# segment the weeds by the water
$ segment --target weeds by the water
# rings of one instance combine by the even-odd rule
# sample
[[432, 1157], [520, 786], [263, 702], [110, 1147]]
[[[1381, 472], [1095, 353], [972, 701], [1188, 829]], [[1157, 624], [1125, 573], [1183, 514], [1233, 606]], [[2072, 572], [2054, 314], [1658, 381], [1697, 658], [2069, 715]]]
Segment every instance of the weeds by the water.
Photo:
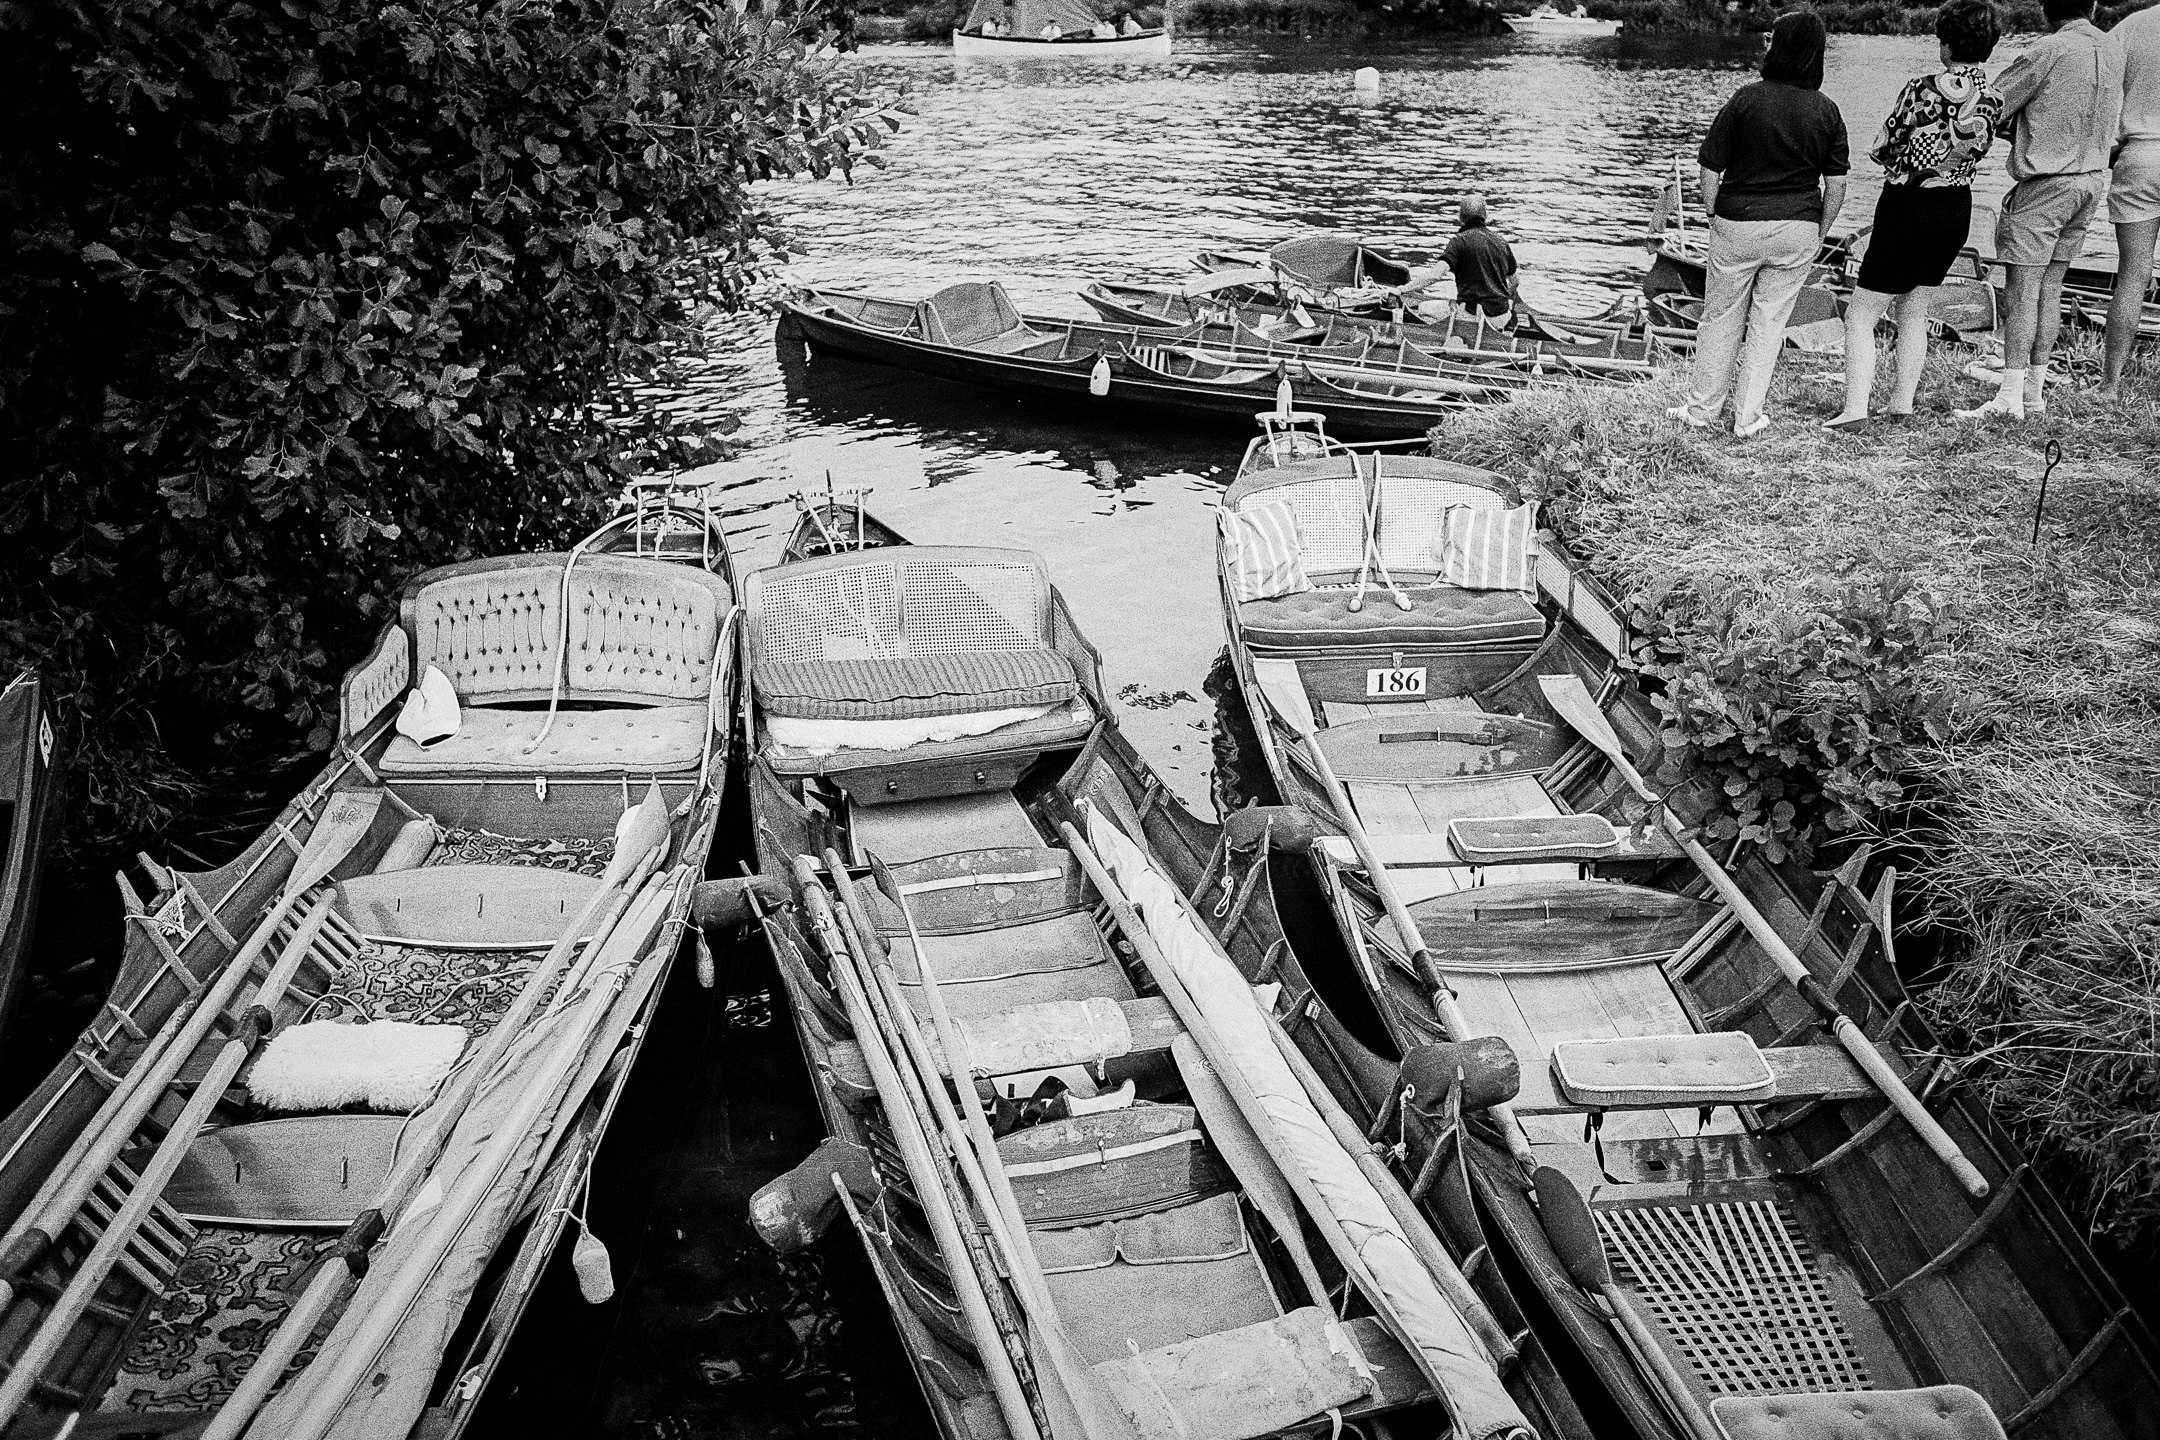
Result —
[[[2160, 823], [2160, 416], [2152, 359], [2144, 358], [2119, 402], [2097, 397], [2095, 337], [2080, 334], [2069, 347], [2070, 382], [2051, 392], [2047, 417], [2024, 425], [1960, 421], [1949, 412], [1986, 394], [1958, 372], [1972, 352], [1955, 346], [1931, 359], [1918, 416], [1849, 435], [1819, 430], [1841, 398], [1837, 360], [1788, 353], [1770, 400], [1773, 430], [1752, 441], [1685, 429], [1662, 414], [1680, 392], [1680, 371], [1643, 388], [1595, 387], [1538, 395], [1452, 423], [1437, 436], [1440, 453], [1521, 477], [1573, 549], [1621, 595], [1646, 596], [1683, 574], [1719, 584], [1739, 626], [1770, 634], [1827, 581], [1907, 580], [1956, 607], [1959, 624], [1930, 666], [1952, 702], [1944, 739], [1920, 745], [1909, 781], [1923, 863], [1908, 892], [1956, 942], [1940, 977], [1919, 1002], [1979, 1057], [1967, 1070], [2024, 1138], [2071, 1161], [2096, 1227], [2122, 1241], [2160, 1238]], [[2047, 440], [2062, 446], [2032, 541]]]

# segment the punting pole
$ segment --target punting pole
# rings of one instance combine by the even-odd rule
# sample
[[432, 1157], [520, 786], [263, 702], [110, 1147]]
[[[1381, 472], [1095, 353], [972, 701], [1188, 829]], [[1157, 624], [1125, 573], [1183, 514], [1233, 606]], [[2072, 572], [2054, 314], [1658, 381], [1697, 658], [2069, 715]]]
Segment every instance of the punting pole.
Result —
[[1627, 758], [1616, 733], [1579, 676], [1539, 676], [1546, 699], [1577, 733], [1606, 755], [1616, 773], [1657, 812], [1663, 827], [1680, 845], [1781, 972], [1817, 1012], [1823, 1022], [1890, 1103], [1974, 1198], [1987, 1196], [1991, 1186], [1938, 1121], [1922, 1105], [1859, 1026], [1840, 1009], [1835, 998], [1810, 971], [1760, 910], [1653, 790]]
[[967, 1095], [966, 1104], [955, 1106], [932, 1059], [918, 1020], [900, 990], [888, 955], [872, 967], [868, 954], [872, 944], [884, 950], [845, 864], [830, 846], [824, 852], [825, 864], [842, 901], [843, 917], [862, 917], [856, 925], [864, 961], [880, 984], [906, 1052], [919, 1074], [1004, 1255], [1007, 1267], [1050, 1363], [1055, 1386], [1042, 1386], [1046, 1402], [1060, 1406], [1051, 1426], [1109, 1440], [1139, 1440], [1130, 1421], [1114, 1404], [1065, 1331], [986, 1120], [963, 1066], [966, 1052], [952, 1022], [903, 893], [880, 861], [872, 857], [873, 872], [905, 918], [923, 992], [957, 1088]]
[[670, 828], [665, 801], [655, 785], [640, 804], [618, 820], [616, 846], [598, 889], [530, 973], [514, 1002], [457, 1072], [444, 1096], [413, 1118], [426, 1124], [416, 1145], [405, 1151], [369, 1207], [355, 1218], [269, 1336], [256, 1361], [205, 1430], [200, 1440], [230, 1440], [239, 1436], [323, 1318], [364, 1271], [367, 1254], [426, 1179], [466, 1109], [567, 966], [582, 937], [586, 960], [598, 956], [633, 898], [663, 858]]
[[[1458, 1002], [1357, 815], [1346, 790], [1330, 764], [1311, 725], [1278, 709], [1274, 711], [1294, 728], [1333, 807], [1420, 980], [1426, 985], [1434, 1008], [1451, 1040], [1464, 1041], [1474, 1037]], [[1499, 1125], [1508, 1150], [1527, 1176], [1537, 1165], [1528, 1137], [1508, 1101], [1487, 1108]]]
[[386, 791], [342, 791], [330, 797], [272, 908], [222, 968], [216, 980], [196, 992], [157, 1033], [97, 1111], [68, 1156], [47, 1179], [0, 1243], [0, 1312], [13, 1301], [15, 1278], [37, 1261], [80, 1210], [97, 1183], [222, 1014], [301, 895], [336, 867], [373, 825]]

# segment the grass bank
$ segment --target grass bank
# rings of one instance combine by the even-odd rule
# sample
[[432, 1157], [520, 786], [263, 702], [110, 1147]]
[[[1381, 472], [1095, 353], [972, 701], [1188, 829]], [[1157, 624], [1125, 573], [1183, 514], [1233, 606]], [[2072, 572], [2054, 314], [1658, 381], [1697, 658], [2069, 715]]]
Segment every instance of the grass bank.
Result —
[[[2160, 1240], [2160, 713], [2160, 388], [2148, 356], [2131, 400], [2109, 404], [2075, 383], [2055, 393], [2046, 420], [2017, 427], [1957, 420], [1949, 410], [1981, 399], [1983, 387], [1956, 374], [1971, 352], [1958, 347], [1932, 358], [1919, 416], [1857, 435], [1825, 435], [1816, 423], [1836, 410], [1835, 363], [1789, 352], [1771, 394], [1772, 431], [1752, 441], [1684, 429], [1662, 415], [1680, 388], [1676, 373], [1643, 390], [1602, 388], [1547, 394], [1450, 424], [1437, 437], [1440, 453], [1524, 477], [1570, 545], [1656, 629], [1655, 610], [1684, 598], [1722, 658], [1772, 668], [1848, 618], [1832, 613], [1851, 598], [1908, 582], [1948, 617], [1938, 646], [1852, 648], [1842, 676], [1825, 669], [1777, 703], [1801, 712], [1846, 703], [1857, 673], [1879, 701], [1879, 675], [1901, 671], [1916, 684], [1870, 719], [1877, 730], [1898, 729], [1897, 795], [1871, 817], [1914, 863], [1901, 878], [1901, 919], [1931, 925], [1939, 962], [1918, 1000], [1968, 1057], [1964, 1071], [2033, 1149], [2052, 1158], [2098, 1233], [2147, 1254]], [[1711, 665], [1688, 696], [1695, 716], [1747, 683]], [[1769, 720], [1734, 697], [1723, 723], [1747, 745]], [[2031, 538], [2046, 441], [2061, 445], [2035, 544]], [[2077, 337], [2071, 371], [2087, 381], [2097, 367], [2093, 337]], [[1801, 766], [1820, 765], [1842, 740], [1792, 747]], [[1808, 717], [1823, 737], [1852, 715]], [[1919, 711], [1946, 701], [1932, 728]]]

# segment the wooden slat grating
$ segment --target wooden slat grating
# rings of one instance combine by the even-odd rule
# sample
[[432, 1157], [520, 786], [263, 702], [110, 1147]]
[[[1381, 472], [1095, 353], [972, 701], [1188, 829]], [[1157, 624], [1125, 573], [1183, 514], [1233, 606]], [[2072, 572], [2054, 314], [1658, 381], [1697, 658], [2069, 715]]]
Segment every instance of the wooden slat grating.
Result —
[[1596, 1210], [1609, 1251], [1626, 1270], [1652, 1313], [1678, 1345], [1712, 1395], [1849, 1391], [1870, 1388], [1869, 1374], [1808, 1252], [1774, 1201], [1762, 1200]]

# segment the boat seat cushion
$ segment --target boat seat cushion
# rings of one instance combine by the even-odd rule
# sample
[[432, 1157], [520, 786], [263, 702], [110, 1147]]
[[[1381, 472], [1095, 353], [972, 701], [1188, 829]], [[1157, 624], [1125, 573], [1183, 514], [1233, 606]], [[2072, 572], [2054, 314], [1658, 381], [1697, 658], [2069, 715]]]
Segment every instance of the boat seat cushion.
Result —
[[1220, 524], [1234, 592], [1239, 601], [1259, 600], [1308, 591], [1314, 588], [1302, 564], [1296, 514], [1289, 505], [1252, 502], [1238, 510], [1223, 509], [1220, 513]]
[[1918, 1389], [1718, 1396], [1711, 1404], [1712, 1418], [1726, 1440], [2004, 1440], [2005, 1430], [1983, 1397], [1960, 1384]]
[[1461, 818], [1450, 821], [1446, 832], [1454, 853], [1467, 863], [1516, 863], [1545, 860], [1596, 860], [1611, 857], [1621, 849], [1618, 832], [1608, 820], [1596, 814]]
[[1528, 596], [1513, 590], [1467, 590], [1449, 586], [1423, 586], [1404, 590], [1412, 609], [1403, 612], [1378, 584], [1368, 589], [1362, 610], [1348, 609], [1355, 590], [1327, 588], [1240, 603], [1236, 608], [1238, 624], [1249, 644], [1272, 648], [1417, 647], [1509, 644], [1540, 641], [1545, 633], [1545, 620]]
[[1763, 1103], [1776, 1094], [1775, 1079], [1752, 1038], [1738, 1031], [1621, 1037], [1616, 1039], [1559, 1041], [1552, 1047], [1551, 1064], [1561, 1092], [1572, 1102], [1586, 1106], [1643, 1108], [1665, 1103], [1696, 1106]]
[[1279, 1432], [1357, 1401], [1375, 1390], [1374, 1378], [1341, 1324], [1320, 1308], [1307, 1305], [1279, 1317], [1094, 1364], [1093, 1369], [1140, 1435], [1176, 1435], [1185, 1440], [1234, 1440]]
[[1501, 508], [1450, 506], [1443, 513], [1434, 549], [1441, 581], [1470, 590], [1507, 590], [1533, 592], [1535, 585], [1531, 548], [1536, 507], [1529, 505]]
[[760, 662], [753, 676], [758, 699], [769, 715], [820, 720], [897, 720], [926, 718], [1064, 704], [1080, 693], [1072, 664], [1063, 654], [1047, 647], [947, 652], [884, 658]]
[[1093, 726], [1093, 711], [1084, 697], [1077, 696], [1033, 718], [1019, 720], [983, 733], [946, 740], [920, 741], [898, 749], [845, 746], [830, 750], [791, 747], [776, 740], [766, 746], [765, 757], [774, 773], [784, 776], [821, 775], [844, 777], [851, 772], [1020, 754], [1076, 744], [1086, 738]]
[[646, 773], [671, 773], [696, 769], [708, 728], [708, 706], [697, 704], [559, 711], [543, 743], [529, 755], [524, 749], [547, 721], [544, 712], [466, 707], [454, 735], [423, 748], [401, 734], [392, 741], [378, 768], [387, 776], [498, 774], [535, 775]]

